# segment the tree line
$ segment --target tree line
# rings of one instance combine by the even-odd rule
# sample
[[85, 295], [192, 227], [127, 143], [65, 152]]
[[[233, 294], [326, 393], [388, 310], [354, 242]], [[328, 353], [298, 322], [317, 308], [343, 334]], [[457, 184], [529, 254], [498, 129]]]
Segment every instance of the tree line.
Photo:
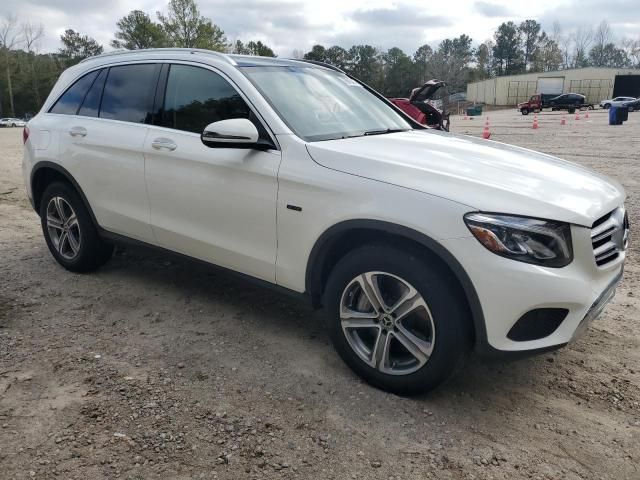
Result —
[[[389, 96], [407, 96], [411, 89], [434, 77], [448, 82], [450, 92], [464, 91], [467, 83], [497, 76], [591, 66], [606, 67], [640, 67], [640, 39], [616, 41], [607, 22], [603, 20], [595, 29], [585, 25], [566, 35], [559, 24], [554, 24], [551, 32], [545, 32], [537, 20], [529, 19], [520, 23], [506, 22], [498, 26], [492, 38], [475, 46], [472, 38], [465, 34], [441, 41], [437, 46], [421, 45], [411, 55], [396, 47], [385, 50], [371, 45], [354, 45], [350, 47], [314, 45], [308, 52], [293, 50], [291, 57], [331, 63]], [[37, 112], [61, 72], [84, 58], [102, 53], [104, 49], [96, 40], [70, 28], [60, 36], [61, 46], [56, 52], [39, 52], [39, 44], [44, 35], [44, 26], [28, 22], [21, 24], [15, 16], [9, 16], [0, 25], [0, 116], [20, 116]], [[166, 10], [157, 12], [154, 20], [146, 11], [134, 10], [118, 20], [110, 47], [117, 49], [133, 49], [168, 47], [202, 48], [217, 51], [251, 55], [276, 56], [272, 48], [260, 41], [229, 41], [222, 28], [201, 14], [195, 0], [169, 0]]]

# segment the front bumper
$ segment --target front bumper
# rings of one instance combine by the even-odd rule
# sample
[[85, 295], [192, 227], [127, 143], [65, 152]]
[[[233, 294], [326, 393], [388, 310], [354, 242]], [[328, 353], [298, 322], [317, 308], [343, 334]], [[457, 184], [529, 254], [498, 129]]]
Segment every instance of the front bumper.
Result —
[[608, 303], [615, 297], [616, 289], [623, 277], [623, 268], [621, 268], [619, 273], [611, 282], [607, 287], [594, 302], [578, 326], [578, 327], [574, 333], [573, 339], [578, 338], [587, 328], [602, 312]]
[[[444, 245], [462, 264], [474, 286], [480, 302], [484, 319], [484, 332], [479, 332], [476, 325], [476, 348], [480, 353], [521, 352], [544, 351], [562, 346], [577, 338], [600, 313], [611, 299], [622, 276], [625, 253], [621, 252], [617, 259], [603, 267], [596, 266], [590, 235], [590, 229], [572, 225], [574, 260], [568, 266], [561, 268], [548, 268], [523, 263], [500, 257], [488, 251], [473, 237], [456, 238], [444, 241]], [[507, 336], [512, 327], [523, 315], [532, 310], [545, 308], [566, 309], [569, 313], [552, 333], [542, 338], [524, 341], [511, 341]]]

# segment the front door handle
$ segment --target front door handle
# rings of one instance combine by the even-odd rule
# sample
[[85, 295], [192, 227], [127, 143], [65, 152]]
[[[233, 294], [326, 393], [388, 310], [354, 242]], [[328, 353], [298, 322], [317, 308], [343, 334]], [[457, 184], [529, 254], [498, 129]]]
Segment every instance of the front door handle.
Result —
[[152, 147], [157, 150], [165, 149], [171, 151], [175, 150], [177, 147], [176, 143], [170, 139], [162, 137], [153, 140], [151, 144]]
[[69, 130], [69, 134], [74, 137], [84, 137], [87, 135], [87, 131], [84, 127], [76, 126], [77, 127], [73, 127]]

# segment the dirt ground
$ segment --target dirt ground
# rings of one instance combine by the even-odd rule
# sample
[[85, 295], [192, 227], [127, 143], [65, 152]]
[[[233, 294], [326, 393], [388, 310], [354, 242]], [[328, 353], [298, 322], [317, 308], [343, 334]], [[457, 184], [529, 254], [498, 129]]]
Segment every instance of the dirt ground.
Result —
[[[402, 398], [378, 391], [361, 382], [340, 360], [331, 347], [320, 315], [296, 300], [263, 290], [196, 264], [142, 250], [120, 249], [108, 265], [92, 275], [71, 274], [57, 265], [46, 249], [37, 217], [28, 204], [21, 177], [21, 129], [0, 129], [0, 478], [129, 479], [425, 479], [640, 479], [640, 291], [639, 244], [633, 236], [624, 279], [613, 303], [579, 340], [558, 352], [509, 363], [488, 362], [472, 357], [462, 372], [428, 397]], [[490, 113], [492, 138], [561, 156], [617, 178], [626, 187], [632, 227], [640, 223], [640, 113], [632, 113], [625, 126], [607, 127], [605, 112], [591, 112], [589, 120], [567, 116], [567, 126], [560, 126], [561, 113], [542, 113], [538, 130], [531, 129], [532, 118], [509, 111]], [[485, 117], [467, 121], [455, 116], [452, 131], [480, 135]]]

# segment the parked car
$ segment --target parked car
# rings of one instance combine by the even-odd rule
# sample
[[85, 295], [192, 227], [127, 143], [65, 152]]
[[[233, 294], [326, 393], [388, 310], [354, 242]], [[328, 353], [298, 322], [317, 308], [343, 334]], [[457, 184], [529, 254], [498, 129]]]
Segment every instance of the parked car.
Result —
[[549, 100], [548, 104], [552, 111], [562, 110], [566, 110], [570, 113], [574, 113], [575, 110], [586, 109], [594, 109], [593, 104], [588, 103], [585, 96], [577, 93], [568, 93], [560, 95]]
[[23, 127], [27, 124], [24, 120], [16, 118], [1, 118], [0, 121], [0, 127]]
[[606, 99], [601, 101], [599, 105], [600, 105], [600, 107], [605, 109], [609, 109], [614, 102], [620, 102], [633, 101], [637, 99], [634, 97], [631, 97], [619, 96], [612, 99]]
[[0, 127], [23, 127], [27, 124], [24, 120], [16, 118], [0, 118]]
[[570, 343], [597, 316], [612, 297], [622, 274], [629, 228], [624, 206], [625, 192], [617, 182], [560, 159], [521, 148], [426, 128], [371, 88], [335, 70], [296, 60], [230, 55], [195, 49], [162, 49], [109, 53], [83, 61], [62, 73], [40, 111], [24, 130], [23, 170], [29, 198], [38, 215], [47, 247], [58, 264], [74, 273], [99, 269], [112, 255], [114, 242], [134, 242], [196, 258], [309, 300], [316, 307], [324, 307], [330, 336], [338, 353], [350, 367], [372, 385], [404, 395], [430, 390], [451, 375], [470, 347], [483, 354], [504, 355], [547, 351]]
[[434, 95], [441, 89], [446, 86], [445, 82], [434, 79], [427, 82], [420, 87], [413, 90], [408, 98], [389, 98], [390, 101], [408, 115], [421, 124], [433, 128], [441, 130], [448, 131], [450, 122], [449, 114], [444, 112], [442, 99], [434, 100]]
[[638, 99], [626, 100], [627, 101], [614, 102], [614, 105], [619, 105], [624, 106], [628, 108], [629, 112], [637, 111], [640, 110], [640, 98], [636, 98]]

